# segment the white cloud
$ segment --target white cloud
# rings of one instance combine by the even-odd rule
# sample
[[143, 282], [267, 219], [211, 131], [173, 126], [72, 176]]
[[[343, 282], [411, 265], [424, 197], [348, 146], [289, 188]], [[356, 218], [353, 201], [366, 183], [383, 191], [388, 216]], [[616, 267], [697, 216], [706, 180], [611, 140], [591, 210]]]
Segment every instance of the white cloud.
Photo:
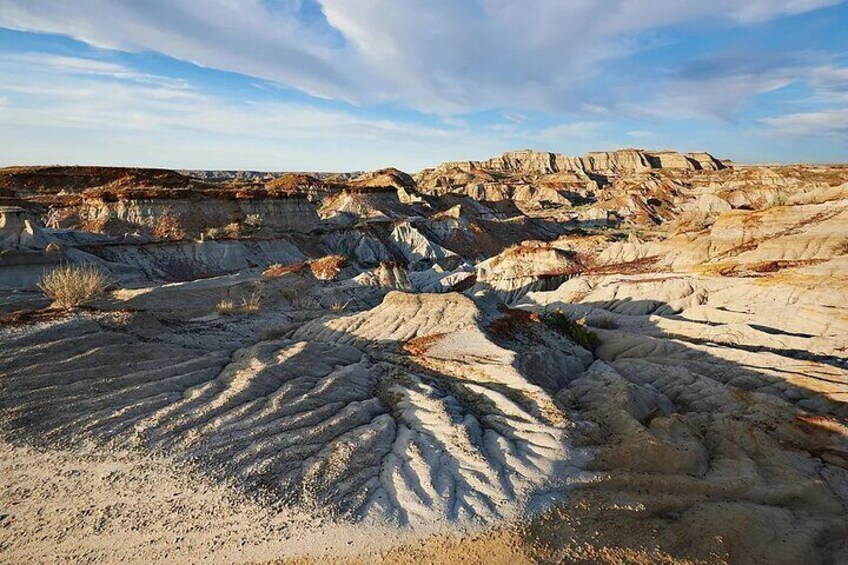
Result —
[[616, 106], [618, 112], [637, 118], [662, 119], [711, 119], [732, 120], [746, 102], [753, 96], [775, 91], [790, 85], [805, 78], [808, 72], [801, 68], [780, 68], [759, 72], [735, 72], [728, 70], [727, 75], [719, 76], [688, 78], [676, 77], [661, 81], [658, 88], [641, 99], [631, 99]]
[[279, 82], [321, 96], [345, 98], [353, 74], [352, 61], [345, 65], [335, 60], [339, 54], [322, 34], [303, 24], [291, 10], [271, 11], [268, 4], [260, 0], [212, 0], [201, 2], [190, 0], [80, 0], [58, 3], [51, 0], [1, 0], [0, 5], [0, 26], [23, 30], [38, 31], [68, 35], [97, 46], [130, 51], [150, 50], [207, 67], [238, 72]]
[[777, 2], [769, 0], [750, 0], [746, 2], [739, 3], [738, 7], [732, 11], [733, 16], [741, 22], [746, 23], [762, 22], [777, 16], [799, 14], [819, 8], [836, 4], [839, 2], [824, 0], [792, 0]]
[[807, 81], [812, 91], [811, 95], [794, 101], [794, 105], [804, 107], [805, 111], [798, 111], [765, 118], [759, 121], [769, 127], [768, 133], [777, 133], [793, 137], [826, 138], [848, 141], [848, 67], [828, 65], [811, 68], [807, 74]]
[[782, 116], [762, 119], [761, 121], [780, 133], [795, 136], [820, 137], [833, 137], [848, 141], [848, 108], [809, 112], [793, 113]]
[[317, 0], [327, 19], [302, 17], [302, 1], [226, 0], [77, 0], [71, 3], [48, 0], [0, 0], [0, 26], [69, 35], [96, 45], [127, 50], [151, 50], [201, 65], [270, 80], [319, 96], [365, 104], [388, 101], [430, 112], [446, 114], [493, 108], [555, 110], [576, 110], [583, 101], [574, 91], [598, 73], [605, 60], [639, 49], [634, 34], [680, 23], [750, 23], [836, 4], [838, 0], [633, 0], [592, 1], [588, 0], [466, 0]]
[[[231, 167], [279, 170], [305, 170], [332, 167], [341, 170], [375, 168], [391, 164], [413, 171], [458, 155], [482, 159], [506, 150], [533, 145], [555, 143], [557, 148], [568, 150], [575, 139], [585, 141], [600, 124], [579, 122], [538, 130], [512, 123], [474, 129], [465, 122], [449, 119], [431, 126], [405, 123], [386, 119], [367, 119], [350, 112], [295, 103], [231, 101], [206, 94], [181, 81], [150, 74], [141, 74], [121, 65], [94, 60], [29, 53], [0, 60], [0, 75], [6, 77], [0, 88], [0, 133], [16, 142], [13, 147], [6, 147], [0, 161], [10, 164], [21, 162], [109, 162], [115, 164], [154, 164], [172, 167]], [[202, 140], [203, 152], [196, 151], [197, 140]]]
[[817, 100], [828, 103], [843, 103], [848, 104], [848, 67], [840, 67], [830, 65], [814, 68], [811, 74], [811, 84], [816, 92]]

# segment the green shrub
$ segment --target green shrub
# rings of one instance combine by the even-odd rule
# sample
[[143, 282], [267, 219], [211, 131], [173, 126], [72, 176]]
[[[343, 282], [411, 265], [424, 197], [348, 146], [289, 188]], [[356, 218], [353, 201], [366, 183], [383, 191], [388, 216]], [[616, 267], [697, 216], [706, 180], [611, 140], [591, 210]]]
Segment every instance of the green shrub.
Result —
[[553, 329], [589, 351], [594, 351], [600, 344], [600, 340], [597, 334], [588, 329], [585, 325], [585, 320], [574, 320], [560, 310], [543, 314], [541, 318], [544, 323]]

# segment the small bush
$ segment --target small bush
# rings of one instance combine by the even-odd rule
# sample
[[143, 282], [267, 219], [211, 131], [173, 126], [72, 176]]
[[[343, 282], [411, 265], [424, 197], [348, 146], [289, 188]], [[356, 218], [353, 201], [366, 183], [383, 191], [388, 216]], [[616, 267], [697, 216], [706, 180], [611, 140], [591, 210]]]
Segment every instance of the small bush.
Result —
[[241, 229], [238, 223], [231, 223], [221, 227], [209, 227], [204, 232], [204, 236], [209, 239], [215, 240], [226, 239], [238, 239], [241, 235]]
[[501, 316], [488, 325], [487, 329], [492, 336], [499, 339], [510, 340], [519, 340], [532, 337], [534, 329], [534, 325], [540, 321], [540, 316], [534, 313], [518, 309], [505, 309], [502, 316]]
[[92, 265], [66, 265], [51, 270], [42, 277], [39, 287], [48, 298], [52, 299], [54, 307], [67, 310], [71, 310], [91, 302], [104, 294], [108, 281], [103, 271]]
[[258, 292], [254, 292], [250, 296], [242, 297], [241, 302], [237, 302], [230, 298], [222, 299], [216, 306], [216, 310], [219, 314], [226, 315], [249, 314], [254, 314], [259, 312], [261, 308], [261, 296]]
[[260, 215], [258, 214], [250, 214], [245, 217], [244, 224], [247, 226], [254, 229], [258, 229], [262, 227], [263, 223]]
[[347, 303], [335, 302], [330, 305], [330, 310], [335, 313], [340, 313], [345, 311], [350, 302], [351, 301], [345, 302]]
[[225, 237], [231, 239], [238, 239], [241, 235], [241, 228], [240, 224], [234, 222], [226, 225], [223, 229]]
[[212, 227], [206, 229], [204, 233], [204, 237], [210, 239], [214, 240], [223, 238], [225, 235], [224, 229], [219, 227]]
[[572, 340], [572, 341], [590, 351], [594, 351], [600, 344], [600, 340], [597, 334], [586, 328], [585, 323], [585, 319], [575, 321], [558, 309], [557, 311], [543, 314], [541, 318], [543, 322], [553, 329]]

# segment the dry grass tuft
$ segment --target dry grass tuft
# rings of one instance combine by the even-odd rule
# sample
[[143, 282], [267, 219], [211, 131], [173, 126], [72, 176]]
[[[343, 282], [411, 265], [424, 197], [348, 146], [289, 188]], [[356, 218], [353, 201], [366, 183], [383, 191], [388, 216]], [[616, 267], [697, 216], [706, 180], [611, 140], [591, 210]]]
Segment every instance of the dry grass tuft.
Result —
[[241, 229], [240, 224], [234, 222], [221, 227], [211, 227], [206, 229], [203, 235], [207, 238], [212, 240], [227, 239], [238, 239], [241, 235]]
[[350, 302], [349, 300], [348, 302], [344, 303], [339, 302], [335, 302], [330, 306], [330, 310], [335, 313], [340, 313], [345, 311]]
[[263, 224], [261, 216], [258, 214], [250, 214], [245, 217], [244, 224], [248, 227], [253, 229], [257, 229], [261, 228]]
[[65, 310], [71, 310], [91, 302], [104, 294], [109, 282], [103, 271], [92, 265], [65, 265], [54, 269], [45, 274], [39, 284], [39, 288], [44, 292], [47, 297], [53, 300], [53, 307]]
[[218, 313], [224, 315], [255, 314], [261, 310], [262, 302], [260, 293], [255, 292], [250, 295], [242, 298], [240, 303], [231, 298], [226, 298], [217, 303], [215, 308]]

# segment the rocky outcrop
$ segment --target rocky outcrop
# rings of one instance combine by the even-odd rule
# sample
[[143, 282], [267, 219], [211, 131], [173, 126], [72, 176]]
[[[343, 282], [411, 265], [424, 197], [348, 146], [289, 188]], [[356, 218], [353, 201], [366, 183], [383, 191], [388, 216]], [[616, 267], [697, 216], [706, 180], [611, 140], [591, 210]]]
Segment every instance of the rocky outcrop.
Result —
[[591, 174], [609, 176], [633, 172], [641, 172], [654, 169], [717, 170], [727, 168], [719, 160], [704, 152], [694, 153], [686, 155], [671, 151], [647, 151], [636, 149], [626, 149], [610, 152], [592, 152], [583, 157], [571, 157], [560, 154], [526, 150], [509, 152], [497, 157], [484, 161], [450, 162], [444, 163], [425, 173], [429, 175], [455, 170], [469, 172], [479, 169], [507, 173], [544, 174], [571, 172], [587, 175]]
[[559, 287], [564, 281], [578, 274], [582, 270], [582, 266], [574, 253], [536, 242], [528, 242], [519, 246], [509, 248], [502, 253], [477, 265], [476, 272], [476, 285], [468, 292], [473, 293], [493, 292], [506, 303], [510, 303], [522, 297], [529, 292]]
[[28, 212], [24, 208], [13, 206], [0, 206], [0, 249], [23, 248], [44, 249], [49, 241], [44, 235]]

